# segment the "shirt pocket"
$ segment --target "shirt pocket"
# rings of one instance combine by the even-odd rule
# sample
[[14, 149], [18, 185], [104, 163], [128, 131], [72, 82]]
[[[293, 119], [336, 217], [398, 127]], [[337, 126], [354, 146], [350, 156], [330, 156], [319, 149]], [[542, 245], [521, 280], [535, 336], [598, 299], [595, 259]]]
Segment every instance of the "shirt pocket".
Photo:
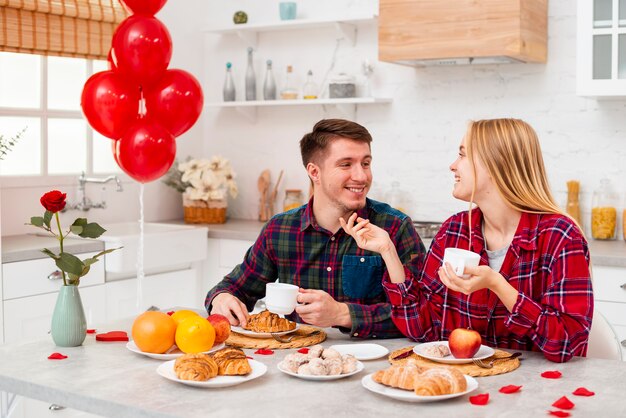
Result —
[[382, 293], [383, 262], [381, 256], [366, 256], [344, 255], [342, 261], [342, 286], [344, 294], [348, 297], [359, 299], [374, 297]]

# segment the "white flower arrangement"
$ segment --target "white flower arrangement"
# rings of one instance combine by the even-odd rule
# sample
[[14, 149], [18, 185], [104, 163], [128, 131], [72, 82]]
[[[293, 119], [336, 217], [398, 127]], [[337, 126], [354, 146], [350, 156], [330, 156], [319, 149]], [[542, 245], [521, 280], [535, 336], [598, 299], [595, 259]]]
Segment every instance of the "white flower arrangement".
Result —
[[227, 192], [231, 197], [236, 198], [238, 194], [238, 190], [236, 182], [236, 174], [233, 170], [228, 160], [220, 156], [214, 156], [209, 159], [191, 159], [185, 162], [177, 164], [176, 168], [171, 171], [165, 183], [175, 188], [183, 193], [183, 198], [191, 200], [216, 201], [226, 200]]

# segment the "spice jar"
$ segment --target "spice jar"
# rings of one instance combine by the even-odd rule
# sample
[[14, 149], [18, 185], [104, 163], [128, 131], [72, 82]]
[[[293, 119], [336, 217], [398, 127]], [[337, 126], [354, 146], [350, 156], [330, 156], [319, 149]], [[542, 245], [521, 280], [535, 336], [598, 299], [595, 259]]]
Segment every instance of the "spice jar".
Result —
[[580, 185], [579, 181], [573, 180], [567, 181], [568, 196], [566, 208], [566, 212], [582, 227], [581, 219], [581, 215], [579, 201], [579, 195]]
[[609, 179], [602, 179], [600, 187], [594, 191], [592, 201], [592, 208], [591, 223], [592, 235], [593, 239], [606, 240], [616, 239], [617, 207], [617, 195], [611, 189]]
[[340, 73], [331, 79], [329, 86], [329, 98], [352, 98], [356, 96], [356, 86], [354, 77], [348, 75], [344, 73]]
[[302, 191], [299, 189], [288, 189], [284, 192], [286, 193], [285, 198], [283, 204], [283, 211], [285, 212], [299, 207], [303, 205], [302, 195]]

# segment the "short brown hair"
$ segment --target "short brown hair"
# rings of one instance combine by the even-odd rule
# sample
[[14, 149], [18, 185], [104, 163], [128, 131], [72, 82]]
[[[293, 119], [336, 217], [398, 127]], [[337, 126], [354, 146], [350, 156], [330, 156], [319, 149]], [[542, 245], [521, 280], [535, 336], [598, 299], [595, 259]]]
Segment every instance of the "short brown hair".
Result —
[[340, 138], [344, 138], [366, 143], [370, 145], [372, 138], [366, 128], [352, 121], [341, 119], [323, 119], [316, 123], [311, 132], [304, 135], [300, 142], [301, 155], [304, 166], [306, 167], [308, 163], [315, 159], [316, 161], [322, 155], [331, 141]]

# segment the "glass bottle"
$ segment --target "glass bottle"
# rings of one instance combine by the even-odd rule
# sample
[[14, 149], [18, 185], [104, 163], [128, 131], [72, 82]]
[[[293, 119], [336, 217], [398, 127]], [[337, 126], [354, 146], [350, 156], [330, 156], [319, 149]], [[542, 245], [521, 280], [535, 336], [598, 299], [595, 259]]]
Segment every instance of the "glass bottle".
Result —
[[266, 65], [267, 63], [266, 74], [263, 89], [263, 96], [264, 100], [276, 100], [276, 87], [275, 80], [273, 75], [272, 66], [272, 61], [267, 59]]
[[317, 86], [313, 80], [313, 75], [312, 70], [309, 70], [307, 74], [307, 78], [305, 83], [303, 87], [303, 99], [317, 99], [318, 90]]
[[298, 91], [295, 87], [295, 83], [293, 79], [293, 68], [290, 64], [287, 68], [284, 85], [283, 89], [281, 91], [281, 99], [286, 100], [293, 100], [298, 98]]
[[579, 200], [579, 195], [580, 185], [579, 181], [573, 180], [567, 181], [568, 196], [566, 208], [566, 211], [578, 224], [582, 228], [580, 209]]
[[391, 189], [387, 192], [386, 197], [386, 203], [392, 207], [402, 212], [406, 213], [404, 206], [404, 199], [402, 190], [400, 188], [400, 184], [397, 180], [391, 183]]
[[284, 192], [286, 193], [285, 198], [283, 204], [283, 211], [285, 212], [292, 209], [297, 208], [303, 205], [302, 194], [302, 190], [298, 189], [288, 189]]
[[226, 64], [226, 73], [223, 90], [223, 99], [225, 102], [236, 101], [236, 93], [235, 86], [232, 75], [232, 65], [229, 61]]
[[245, 95], [247, 101], [251, 101], [256, 100], [256, 79], [254, 71], [253, 62], [253, 48], [249, 47], [247, 50], [248, 54], [248, 60], [245, 78]]
[[592, 201], [592, 211], [591, 220], [592, 238], [602, 240], [609, 240], [614, 239], [616, 235], [617, 207], [617, 196], [613, 193], [608, 179], [602, 179], [600, 187], [594, 191]]

